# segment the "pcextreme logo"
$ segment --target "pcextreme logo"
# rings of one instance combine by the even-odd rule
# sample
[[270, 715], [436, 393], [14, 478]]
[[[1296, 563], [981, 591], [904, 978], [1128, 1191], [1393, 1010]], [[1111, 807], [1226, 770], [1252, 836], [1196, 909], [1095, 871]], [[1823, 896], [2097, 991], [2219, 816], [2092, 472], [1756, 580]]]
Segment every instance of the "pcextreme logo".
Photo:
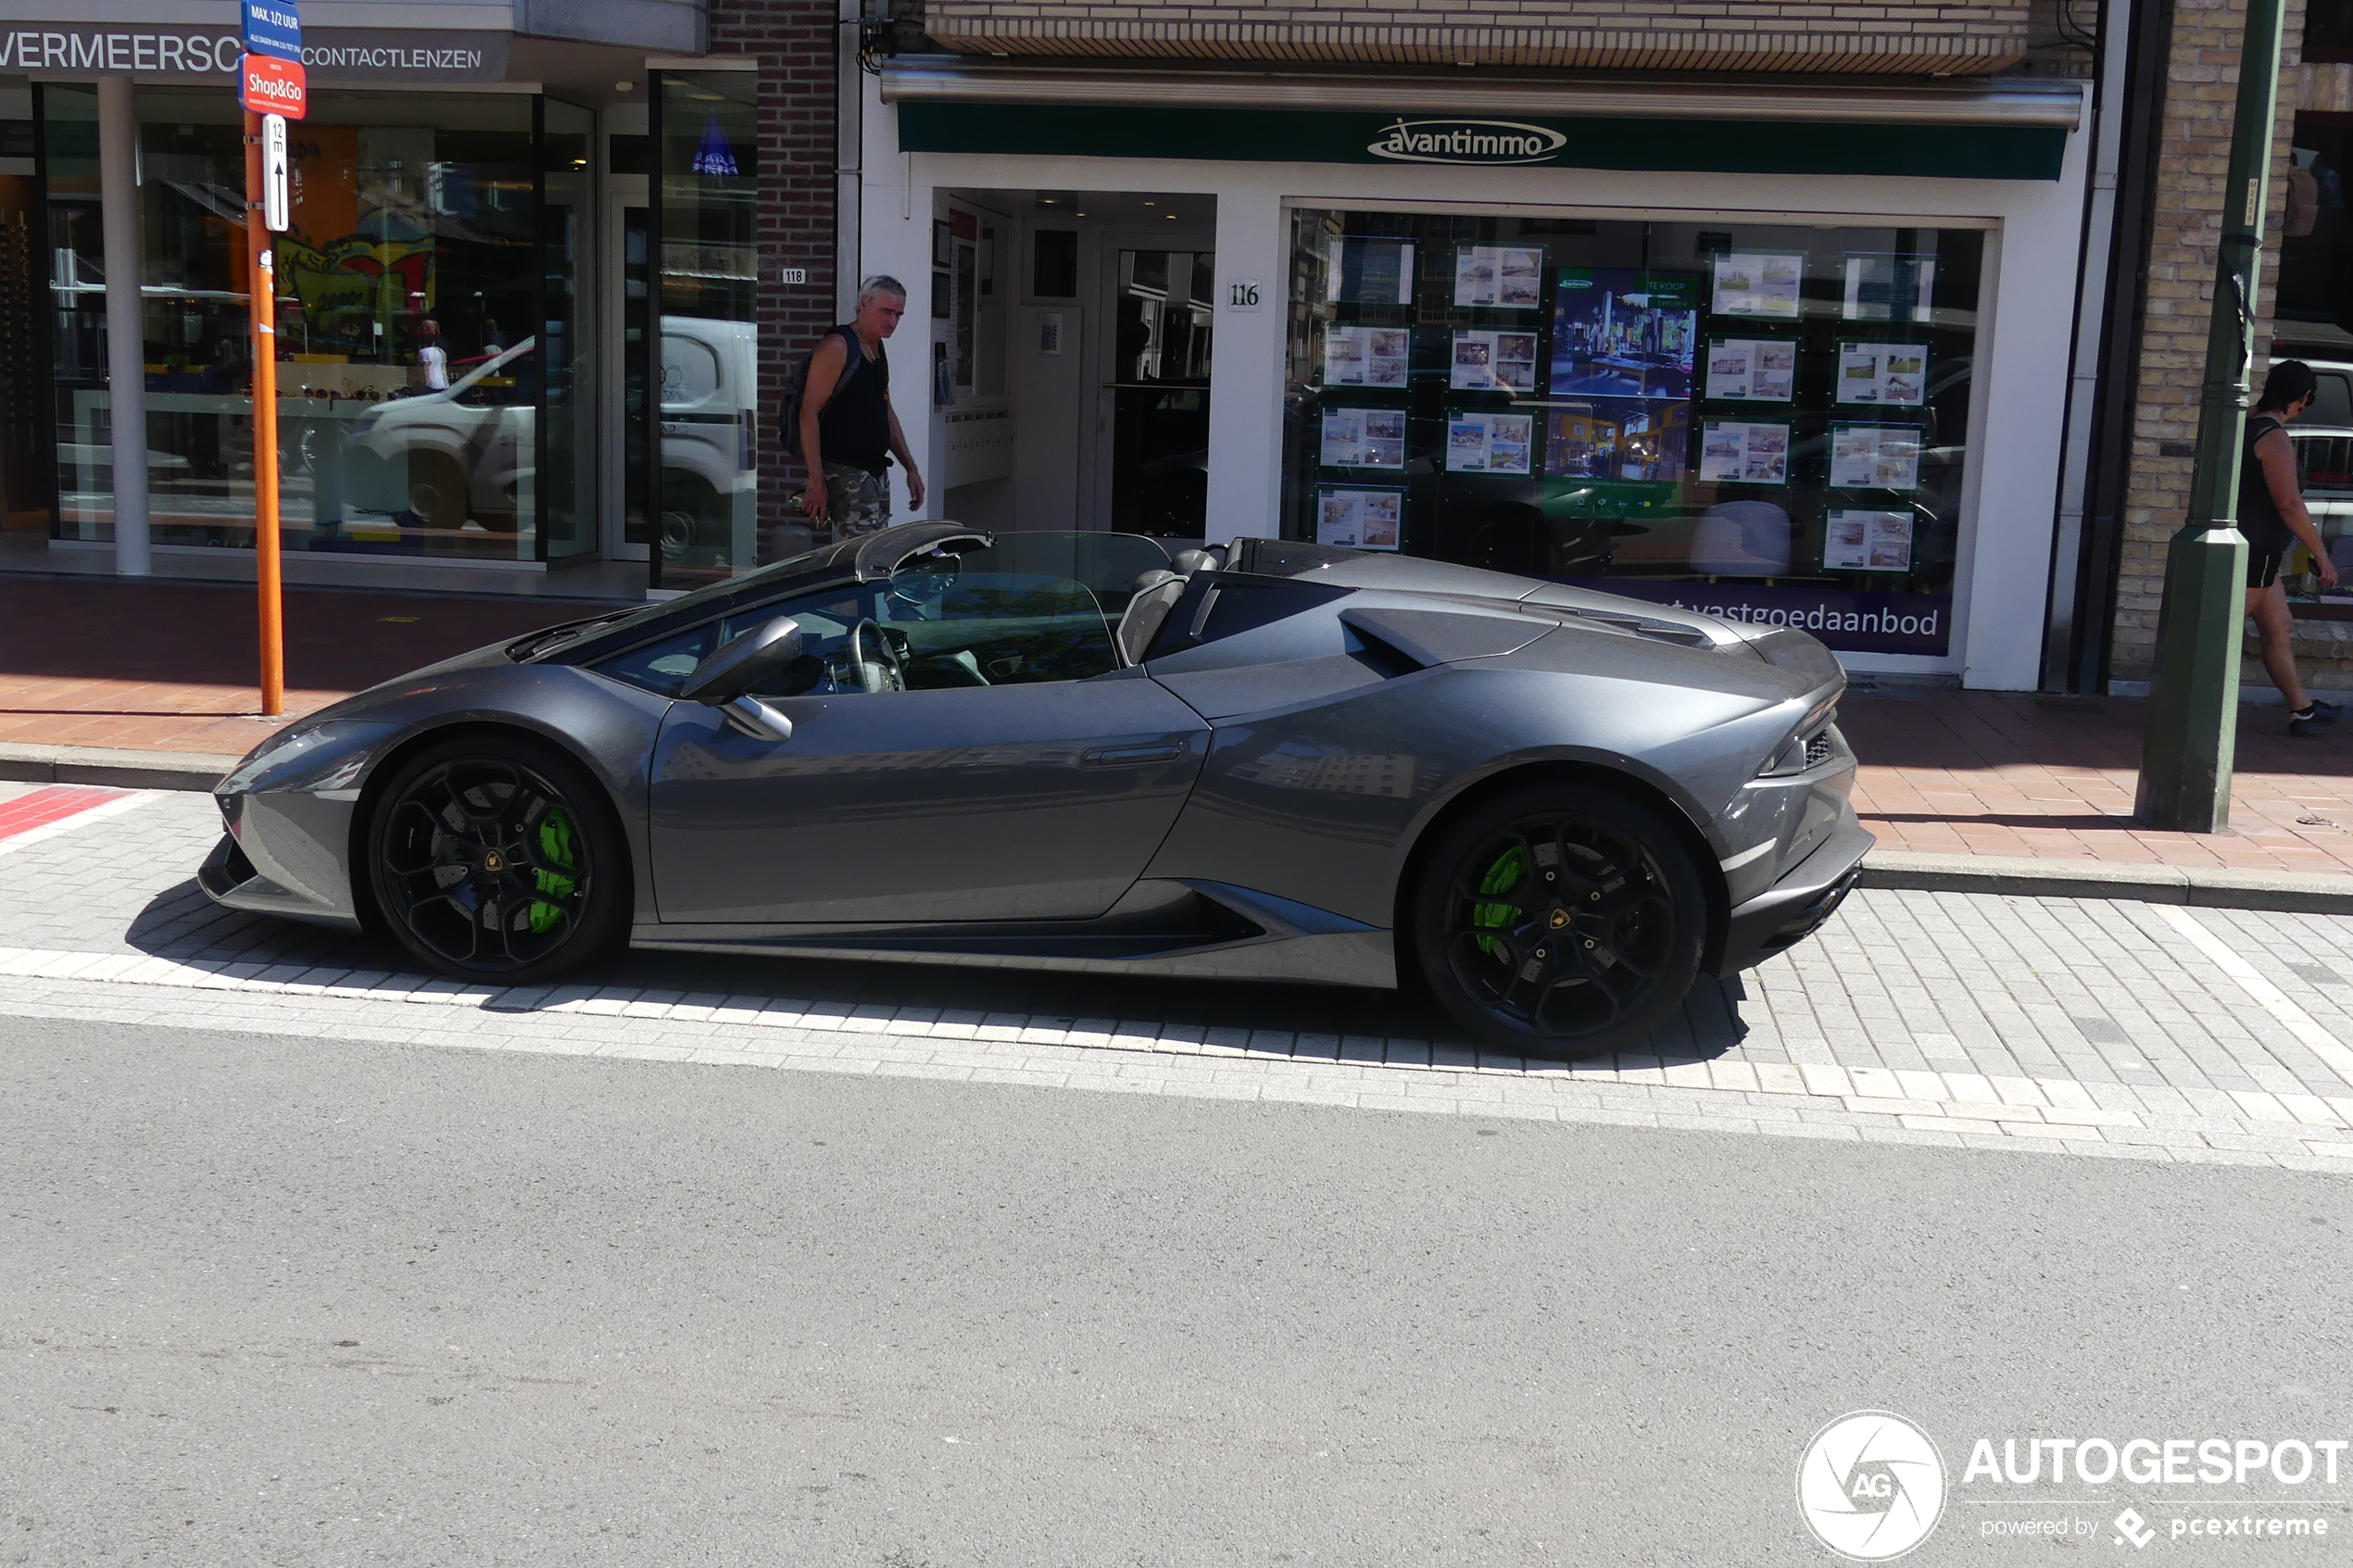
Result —
[[1940, 1453], [1924, 1431], [1903, 1417], [1883, 1411], [1859, 1411], [1837, 1418], [1818, 1433], [1806, 1449], [1797, 1474], [1799, 1509], [1818, 1538], [1833, 1552], [1856, 1562], [1882, 1562], [1904, 1555], [1925, 1539], [1937, 1524], [1945, 1498], [1946, 1479]]
[[1519, 164], [1544, 161], [1565, 145], [1567, 137], [1556, 131], [1516, 122], [1444, 119], [1409, 120], [1400, 119], [1366, 147], [1375, 156], [1396, 160], [1454, 164]]

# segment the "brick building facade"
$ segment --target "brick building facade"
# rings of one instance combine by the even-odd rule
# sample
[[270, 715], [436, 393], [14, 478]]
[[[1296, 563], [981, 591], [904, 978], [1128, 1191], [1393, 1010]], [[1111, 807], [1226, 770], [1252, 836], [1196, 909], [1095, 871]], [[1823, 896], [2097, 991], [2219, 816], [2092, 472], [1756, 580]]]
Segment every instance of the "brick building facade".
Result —
[[[2110, 646], [2110, 676], [2130, 689], [2151, 678], [2168, 542], [2185, 519], [2191, 486], [2222, 194], [2246, 12], [2244, 5], [2219, 0], [2175, 0], [2162, 129], [2162, 157], [2155, 186], [2132, 452]], [[2288, 169], [2298, 114], [2353, 112], [2353, 64], [2302, 59], [2306, 0], [2287, 0], [2284, 20], [2280, 102], [2251, 381], [2258, 389], [2273, 356]], [[2353, 622], [2299, 616], [2296, 646], [2304, 679], [2315, 689], [2338, 693], [2353, 685]], [[2245, 684], [2254, 693], [2271, 690], [2249, 637]], [[2284, 352], [2312, 352], [2292, 342]], [[2277, 335], [2294, 338], [2294, 322]]]
[[1947, 4], [1935, 0], [1854, 6], [1829, 0], [1732, 0], [1704, 6], [1660, 0], [1560, 0], [1529, 6], [1515, 0], [1438, 0], [1403, 15], [1393, 6], [1352, 1], [1269, 5], [1242, 0], [1205, 6], [1047, 0], [932, 0], [925, 19], [928, 35], [951, 51], [1029, 55], [1505, 65], [1605, 69], [1958, 74], [1997, 71], [2017, 62], [2026, 50], [2028, 17], [2025, 3]]
[[[834, 6], [811, 0], [718, 0], [710, 9], [711, 50], [719, 56], [751, 56], [759, 61], [757, 162], [760, 174], [755, 247], [758, 299], [759, 410], [781, 408], [793, 365], [825, 329], [840, 320], [836, 234], [853, 216], [841, 212], [837, 180], [839, 112], [837, 45], [841, 30]], [[799, 483], [801, 467], [792, 434], [766, 417], [758, 422], [759, 521], [763, 534], [792, 519], [787, 498]], [[784, 282], [787, 267], [800, 270], [801, 281]]]

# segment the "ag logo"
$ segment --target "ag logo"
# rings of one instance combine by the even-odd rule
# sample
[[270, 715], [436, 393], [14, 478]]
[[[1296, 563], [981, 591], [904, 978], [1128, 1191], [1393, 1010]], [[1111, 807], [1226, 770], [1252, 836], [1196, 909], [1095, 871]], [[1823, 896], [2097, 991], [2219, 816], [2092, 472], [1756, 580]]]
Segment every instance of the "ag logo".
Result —
[[1887, 1411], [1865, 1411], [1843, 1415], [1818, 1433], [1806, 1449], [1798, 1473], [1798, 1506], [1815, 1534], [1831, 1551], [1857, 1562], [1882, 1562], [1901, 1556], [1924, 1540], [1938, 1521], [1944, 1498], [1945, 1477], [1940, 1454], [1926, 1435], [1909, 1421]]

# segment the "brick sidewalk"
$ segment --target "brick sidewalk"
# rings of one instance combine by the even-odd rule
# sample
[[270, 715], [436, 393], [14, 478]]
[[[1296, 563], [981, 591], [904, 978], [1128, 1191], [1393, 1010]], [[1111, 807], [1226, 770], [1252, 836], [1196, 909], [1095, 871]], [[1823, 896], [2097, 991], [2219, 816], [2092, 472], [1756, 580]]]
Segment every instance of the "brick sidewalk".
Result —
[[2146, 703], [2141, 700], [2040, 698], [2027, 695], [1936, 690], [1904, 696], [1851, 696], [1842, 704], [1841, 723], [1862, 761], [1856, 810], [1886, 847], [1940, 854], [2023, 857], [2262, 872], [2353, 873], [2353, 724], [2318, 738], [2290, 739], [2280, 707], [2242, 709], [2233, 794], [2233, 831], [2213, 835], [2145, 831], [2132, 822]]
[[[2145, 832], [2130, 821], [2146, 704], [2134, 699], [2050, 699], [2023, 695], [1901, 689], [1846, 698], [1841, 720], [1863, 763], [1856, 804], [1883, 846], [1913, 851], [2265, 872], [2353, 873], [2353, 724], [2322, 738], [2289, 740], [2278, 707], [2243, 709], [2232, 833], [2221, 836]], [[0, 577], [0, 742], [241, 755], [268, 733], [252, 687], [256, 643], [249, 589], [175, 583]], [[597, 603], [295, 589], [287, 593], [289, 714], [297, 717], [363, 686], [478, 646], [607, 608]]]

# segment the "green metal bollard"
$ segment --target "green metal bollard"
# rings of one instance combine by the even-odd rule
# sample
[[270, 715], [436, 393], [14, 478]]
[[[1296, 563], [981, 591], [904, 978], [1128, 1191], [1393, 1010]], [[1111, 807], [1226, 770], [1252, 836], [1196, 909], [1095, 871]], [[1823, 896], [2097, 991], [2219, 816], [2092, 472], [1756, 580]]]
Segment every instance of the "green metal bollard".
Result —
[[2228, 829], [2244, 634], [2246, 542], [2235, 522], [2265, 202], [2276, 114], [2282, 0], [2248, 0], [2201, 402], [2196, 463], [2187, 520], [2169, 546], [2157, 646], [2157, 660], [2136, 800], [2136, 819], [2151, 828], [2212, 833]]
[[2158, 673], [2148, 711], [2135, 817], [2149, 827], [2213, 834], [2228, 827], [2237, 721], [2247, 544], [2233, 519], [2225, 517], [2210, 528], [2180, 530], [2170, 544], [2158, 639]]

